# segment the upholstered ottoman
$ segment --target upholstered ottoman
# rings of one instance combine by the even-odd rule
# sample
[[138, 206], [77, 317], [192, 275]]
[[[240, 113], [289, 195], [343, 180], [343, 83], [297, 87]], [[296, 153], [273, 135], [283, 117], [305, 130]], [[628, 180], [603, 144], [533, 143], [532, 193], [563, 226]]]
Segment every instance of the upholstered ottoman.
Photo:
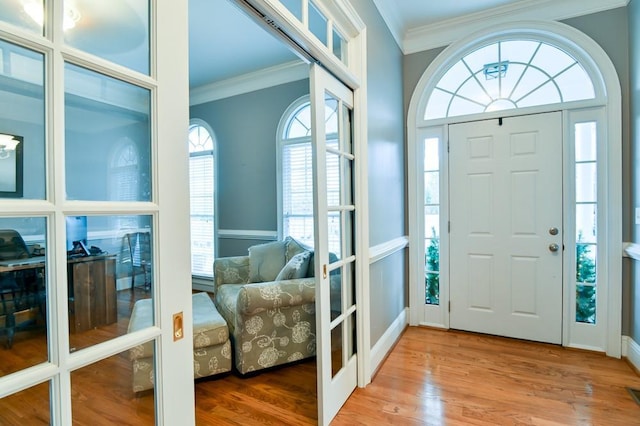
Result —
[[[206, 292], [193, 294], [193, 362], [195, 379], [231, 371], [231, 346], [227, 324], [215, 307], [209, 296]], [[130, 358], [133, 364], [133, 391], [138, 392], [153, 388], [154, 383], [153, 362], [153, 342], [149, 341], [130, 350]], [[152, 326], [152, 299], [143, 299], [135, 302], [128, 329], [128, 333]]]

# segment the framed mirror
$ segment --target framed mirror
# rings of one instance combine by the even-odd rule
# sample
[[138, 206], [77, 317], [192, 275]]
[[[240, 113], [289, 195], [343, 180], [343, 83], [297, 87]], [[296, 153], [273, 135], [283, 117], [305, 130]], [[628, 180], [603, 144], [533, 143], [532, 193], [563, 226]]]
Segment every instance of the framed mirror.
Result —
[[21, 198], [23, 194], [23, 137], [15, 135], [0, 133], [0, 197], [7, 198]]

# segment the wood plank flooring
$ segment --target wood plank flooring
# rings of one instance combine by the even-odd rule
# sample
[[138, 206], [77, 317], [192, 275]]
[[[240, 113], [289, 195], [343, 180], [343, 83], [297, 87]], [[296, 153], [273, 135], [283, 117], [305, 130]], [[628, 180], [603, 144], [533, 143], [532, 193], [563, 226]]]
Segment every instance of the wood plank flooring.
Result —
[[[409, 327], [370, 384], [365, 389], [356, 389], [332, 424], [337, 425], [518, 425], [640, 425], [640, 406], [633, 401], [625, 387], [640, 388], [640, 378], [624, 360], [612, 359], [600, 354], [567, 349], [556, 346], [461, 332]], [[246, 378], [231, 374], [202, 379], [194, 383], [197, 425], [315, 425], [317, 421], [315, 360], [310, 360]], [[154, 423], [154, 396], [152, 391], [134, 395], [131, 391], [131, 363], [126, 354], [120, 354], [72, 373], [73, 410], [77, 425], [145, 425]], [[0, 425], [49, 424], [48, 385], [44, 384], [0, 400]], [[23, 334], [13, 349], [22, 347], [21, 354], [30, 360], [29, 334]], [[126, 291], [119, 303], [123, 318], [128, 316], [132, 301], [127, 299]], [[112, 332], [120, 334], [126, 323], [119, 322]], [[11, 350], [2, 348], [0, 358], [8, 359]], [[31, 336], [38, 339], [33, 347], [42, 347], [43, 337]]]
[[408, 328], [369, 386], [363, 389], [357, 389], [339, 413], [333, 425], [372, 425], [376, 424], [427, 425], [640, 425], [640, 406], [633, 401], [625, 387], [640, 387], [640, 378], [624, 360], [613, 359], [600, 354], [561, 348], [557, 346], [454, 331], [444, 331], [413, 327]]

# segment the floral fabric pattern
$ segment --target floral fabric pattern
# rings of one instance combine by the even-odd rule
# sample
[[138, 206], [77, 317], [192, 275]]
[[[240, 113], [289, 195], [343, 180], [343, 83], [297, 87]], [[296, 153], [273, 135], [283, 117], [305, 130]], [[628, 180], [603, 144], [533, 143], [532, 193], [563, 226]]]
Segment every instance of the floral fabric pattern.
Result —
[[[254, 283], [228, 283], [223, 276], [215, 275], [214, 280], [216, 286], [214, 303], [229, 325], [236, 368], [241, 374], [245, 374], [315, 356], [316, 345], [315, 326], [315, 278], [302, 278]], [[214, 274], [219, 271], [229, 277], [239, 277], [248, 276], [249, 262], [238, 257], [216, 259], [214, 263]], [[237, 272], [230, 272], [234, 268], [238, 268]], [[293, 257], [298, 254], [291, 252]]]
[[[216, 309], [209, 295], [204, 292], [193, 294], [193, 348], [193, 365], [195, 378], [205, 377], [230, 371], [232, 363], [232, 351], [228, 328], [224, 319]], [[133, 392], [140, 392], [154, 387], [154, 377], [153, 342], [149, 341], [130, 349], [129, 355], [133, 368]], [[152, 299], [142, 299], [135, 303], [127, 332], [132, 332], [152, 325]]]

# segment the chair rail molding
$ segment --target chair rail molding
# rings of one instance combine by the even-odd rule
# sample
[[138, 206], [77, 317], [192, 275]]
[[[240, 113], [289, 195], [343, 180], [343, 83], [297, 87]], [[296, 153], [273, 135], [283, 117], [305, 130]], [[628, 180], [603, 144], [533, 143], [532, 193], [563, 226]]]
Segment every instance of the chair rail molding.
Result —
[[372, 264], [377, 262], [409, 246], [409, 236], [402, 236], [396, 238], [374, 246], [370, 247], [369, 252], [369, 263]]
[[232, 239], [255, 240], [277, 240], [278, 236], [277, 231], [257, 230], [241, 230], [219, 229], [217, 232], [217, 237], [220, 239]]

